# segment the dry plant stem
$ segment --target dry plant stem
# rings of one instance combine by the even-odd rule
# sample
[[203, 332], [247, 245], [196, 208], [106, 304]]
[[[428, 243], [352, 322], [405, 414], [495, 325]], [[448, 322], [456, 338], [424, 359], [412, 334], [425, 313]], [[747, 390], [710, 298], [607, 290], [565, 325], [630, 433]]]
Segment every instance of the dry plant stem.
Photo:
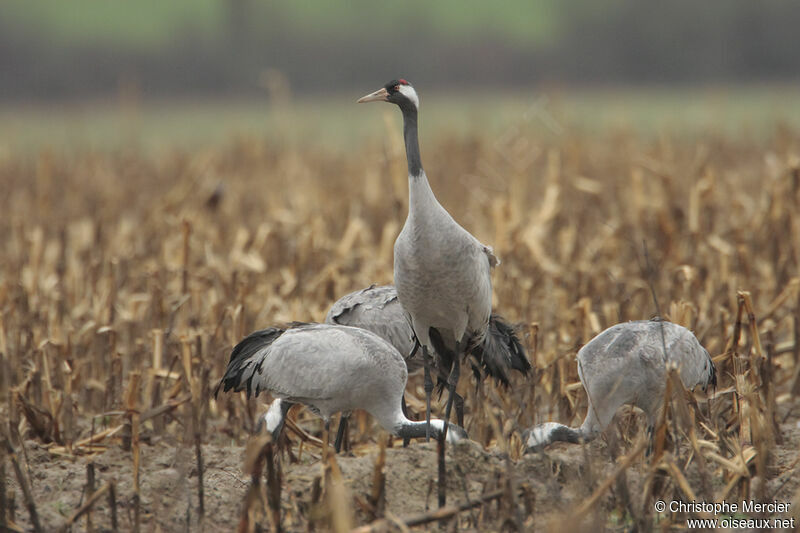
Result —
[[201, 521], [205, 514], [204, 493], [204, 464], [203, 460], [201, 435], [199, 431], [195, 431], [194, 438], [195, 451], [198, 473], [198, 503], [199, 505], [198, 510]]
[[316, 530], [316, 515], [313, 511], [319, 508], [322, 495], [322, 477], [317, 476], [313, 479], [309, 503], [310, 503], [309, 507], [312, 511], [307, 522], [307, 531], [312, 532]]
[[407, 526], [402, 520], [402, 519], [387, 510], [386, 515], [386, 519], [388, 522], [390, 524], [397, 527], [402, 533], [406, 533], [411, 531]]
[[109, 482], [95, 492], [91, 494], [85, 503], [71, 515], [62, 527], [62, 531], [67, 532], [71, 525], [75, 523], [79, 518], [85, 514], [89, 513], [93, 505], [105, 494], [110, 490], [113, 483]]
[[746, 379], [747, 369], [745, 368], [744, 359], [738, 353], [739, 336], [741, 332], [742, 324], [742, 318], [745, 308], [745, 300], [742, 292], [737, 292], [737, 316], [734, 328], [734, 334], [732, 346], [730, 353], [732, 358], [737, 399], [740, 442], [747, 443], [752, 441], [752, 437], [750, 421], [750, 412], [751, 406], [749, 400], [750, 396], [750, 382]]
[[518, 496], [517, 477], [514, 472], [514, 466], [511, 461], [510, 457], [506, 456], [506, 472], [505, 481], [507, 492], [505, 499], [506, 504], [509, 506], [510, 521], [511, 519], [519, 532], [523, 530], [523, 520], [520, 512], [520, 508], [518, 500]]
[[7, 508], [6, 485], [6, 450], [4, 445], [0, 449], [0, 527], [5, 527], [7, 524]]
[[390, 437], [386, 434], [380, 441], [378, 456], [373, 470], [372, 483], [372, 489], [369, 502], [372, 508], [371, 513], [371, 521], [380, 518], [384, 515], [386, 499], [385, 498], [385, 474], [386, 446]]
[[[496, 499], [500, 498], [506, 494], [506, 489], [502, 488], [485, 494], [476, 500], [469, 501], [456, 506], [446, 506], [435, 510], [410, 517], [403, 520], [406, 527], [413, 527], [428, 524], [432, 522], [449, 519], [459, 513], [479, 506]], [[367, 533], [385, 531], [388, 526], [391, 522], [385, 518], [374, 521], [367, 525], [354, 529], [352, 533]]]
[[134, 531], [138, 533], [141, 524], [140, 507], [141, 496], [140, 489], [140, 456], [139, 433], [140, 415], [136, 409], [137, 398], [139, 389], [139, 384], [141, 376], [140, 372], [131, 372], [129, 376], [129, 383], [126, 395], [126, 407], [131, 428], [131, 443], [133, 478], [133, 488], [134, 494], [133, 498], [134, 514]]
[[36, 533], [43, 532], [39, 519], [36, 507], [31, 491], [29, 482], [27, 477], [22, 469], [16, 456], [16, 452], [10, 440], [4, 439], [2, 445], [11, 461], [13, 467], [19, 484], [23, 492], [23, 496], [30, 516], [33, 528]]
[[281, 523], [281, 493], [282, 475], [278, 456], [275, 452], [275, 444], [271, 443], [266, 450], [267, 480], [267, 490], [268, 504], [270, 511], [270, 517], [274, 533], [279, 533], [283, 530]]
[[198, 472], [198, 510], [201, 522], [205, 514], [204, 481], [204, 468], [202, 450], [202, 437], [201, 433], [199, 412], [201, 408], [200, 387], [197, 377], [193, 375], [192, 370], [191, 346], [189, 342], [183, 342], [184, 368], [186, 378], [190, 386], [191, 396], [191, 401], [189, 407], [191, 414], [191, 421], [196, 460]]
[[187, 393], [177, 398], [171, 399], [161, 406], [155, 407], [141, 413], [140, 418], [140, 424], [152, 418], [154, 418], [171, 411], [190, 400], [192, 398], [190, 393]]
[[115, 533], [118, 531], [117, 503], [116, 494], [116, 486], [113, 480], [110, 484], [108, 492], [108, 504], [110, 509], [111, 521], [111, 531]]
[[264, 463], [268, 451], [273, 445], [271, 435], [263, 435], [249, 440], [246, 446], [243, 467], [243, 471], [250, 475], [251, 481], [245, 496], [238, 531], [244, 533], [250, 531], [254, 531], [261, 511], [264, 507], [261, 491], [260, 477], [264, 469]]
[[328, 463], [329, 459], [329, 446], [330, 426], [330, 422], [326, 420], [324, 427], [322, 445], [323, 468], [325, 468], [326, 463]]
[[652, 438], [654, 439], [653, 453], [652, 461], [655, 463], [660, 459], [664, 452], [665, 448], [667, 429], [667, 414], [669, 409], [673, 383], [672, 379], [667, 379], [666, 383], [662, 408]]
[[737, 295], [737, 312], [732, 336], [729, 344], [726, 348], [726, 352], [733, 356], [737, 351], [740, 340], [742, 324], [742, 316], [744, 309], [744, 302], [741, 296]]
[[[683, 494], [686, 501], [696, 501], [697, 497], [686, 478], [681, 471], [670, 455], [666, 455], [662, 460], [662, 465], [665, 469], [673, 478]], [[712, 519], [713, 515], [709, 513], [702, 513], [697, 513], [698, 518]]]
[[184, 295], [188, 293], [188, 285], [189, 271], [188, 267], [190, 248], [191, 223], [187, 220], [183, 220], [182, 227], [183, 240], [182, 255], [182, 272], [181, 291]]
[[647, 446], [646, 440], [640, 439], [638, 443], [631, 452], [620, 460], [614, 470], [595, 490], [590, 497], [577, 507], [572, 514], [575, 518], [579, 522], [594, 506], [613, 484], [617, 477], [628, 468], [639, 455], [641, 455]]
[[712, 496], [711, 483], [709, 477], [709, 472], [706, 464], [706, 460], [698, 442], [696, 424], [695, 413], [692, 411], [689, 429], [689, 436], [693, 451], [697, 461], [698, 469], [700, 475], [701, 489], [703, 497], [710, 501]]
[[8, 522], [14, 523], [16, 520], [16, 495], [14, 491], [10, 491], [7, 498], [8, 504], [8, 514], [7, 518]]
[[437, 455], [438, 477], [438, 505], [440, 508], [446, 505], [447, 492], [446, 481], [446, 468], [445, 445], [445, 437], [443, 433], [437, 440]]
[[775, 360], [776, 358], [774, 336], [773, 331], [767, 331], [766, 355], [766, 359], [762, 360], [763, 365], [762, 376], [764, 386], [766, 390], [764, 394], [765, 415], [770, 426], [771, 438], [779, 442], [783, 441], [777, 415], [778, 409], [774, 382], [776, 378]]
[[763, 358], [765, 357], [757, 326], [757, 321], [755, 317], [754, 307], [752, 301], [752, 297], [750, 291], [740, 291], [747, 315], [750, 332], [754, 346], [753, 357]]
[[304, 430], [297, 425], [296, 422], [287, 416], [284, 422], [284, 426], [290, 430], [303, 440], [301, 442], [307, 442], [319, 448], [323, 448], [325, 443], [321, 440], [309, 434]]
[[793, 355], [795, 370], [791, 391], [792, 395], [800, 395], [800, 292], [798, 290], [797, 301], [793, 318], [794, 343], [793, 344]]
[[326, 474], [325, 478], [326, 502], [330, 516], [332, 529], [337, 533], [343, 533], [351, 531], [353, 527], [352, 506], [352, 499], [349, 495], [344, 483], [336, 458], [334, 454], [327, 454], [328, 461], [324, 461]]
[[[95, 493], [95, 468], [93, 462], [89, 462], [87, 465], [87, 493], [91, 495]], [[91, 533], [93, 527], [90, 507], [86, 512], [86, 527], [87, 533]]]

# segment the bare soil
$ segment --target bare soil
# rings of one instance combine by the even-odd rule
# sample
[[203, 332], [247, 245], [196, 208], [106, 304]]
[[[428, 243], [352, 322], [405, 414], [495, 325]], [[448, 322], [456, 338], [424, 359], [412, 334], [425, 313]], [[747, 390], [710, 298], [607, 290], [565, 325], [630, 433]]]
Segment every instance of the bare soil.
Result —
[[[582, 446], [556, 443], [543, 453], [527, 454], [514, 461], [496, 449], [487, 450], [471, 440], [448, 448], [446, 461], [448, 472], [448, 503], [454, 504], [476, 499], [512, 480], [518, 490], [515, 513], [527, 530], [560, 530], [564, 519], [615, 469], [610, 447], [605, 438]], [[244, 447], [235, 445], [203, 444], [204, 474], [204, 516], [199, 515], [198, 474], [193, 446], [158, 436], [141, 447], [141, 523], [143, 531], [231, 531], [240, 520], [251, 477], [242, 470]], [[24, 443], [34, 499], [44, 531], [57, 530], [87, 497], [87, 463], [94, 463], [97, 488], [112, 480], [116, 482], [118, 523], [121, 531], [133, 530], [134, 521], [131, 453], [116, 445], [93, 457], [64, 458], [52, 455], [46, 447], [34, 441]], [[417, 442], [407, 447], [386, 448], [385, 508], [404, 519], [437, 508], [436, 487], [437, 458], [436, 443]], [[281, 453], [283, 527], [289, 531], [305, 531], [309, 520], [312, 489], [323, 475], [318, 448], [307, 448], [298, 455], [298, 444], [293, 442], [294, 463], [288, 452]], [[800, 426], [796, 417], [781, 426], [782, 444], [776, 447], [771, 465], [776, 474], [765, 487], [770, 500], [790, 502], [800, 486], [800, 476], [795, 474], [800, 438]], [[620, 501], [630, 498], [633, 505], [641, 505], [640, 493], [649, 462], [642, 457], [623, 473], [626, 483], [608, 491], [595, 513], [581, 524], [586, 529], [614, 529], [616, 519], [620, 530], [626, 530]], [[374, 445], [358, 447], [357, 454], [343, 453], [335, 458], [351, 496], [363, 502], [369, 500], [378, 448]], [[499, 506], [495, 503], [462, 512], [453, 520], [460, 527], [479, 525], [481, 530], [494, 530], [498, 525]], [[9, 488], [15, 495], [17, 524], [27, 531], [32, 528], [21, 492], [9, 467]], [[111, 531], [108, 498], [102, 498], [92, 509], [91, 520], [95, 531]], [[690, 469], [687, 474], [693, 486], [699, 485], [697, 469]], [[72, 531], [85, 531], [87, 523], [86, 516], [78, 520]], [[719, 490], [724, 480], [714, 477], [713, 491]], [[360, 524], [368, 517], [357, 505]]]

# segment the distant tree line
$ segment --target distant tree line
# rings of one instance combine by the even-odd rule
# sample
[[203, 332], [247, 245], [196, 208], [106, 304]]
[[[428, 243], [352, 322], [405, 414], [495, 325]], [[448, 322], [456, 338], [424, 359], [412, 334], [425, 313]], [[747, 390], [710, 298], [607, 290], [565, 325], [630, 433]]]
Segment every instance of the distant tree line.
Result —
[[295, 92], [320, 92], [369, 88], [398, 74], [444, 89], [524, 85], [545, 81], [586, 84], [701, 83], [796, 81], [800, 78], [800, 2], [789, 0], [678, 0], [667, 2], [631, 0], [560, 2], [560, 30], [546, 43], [519, 42], [489, 28], [453, 38], [425, 21], [424, 16], [408, 18], [393, 31], [376, 34], [369, 32], [369, 21], [364, 22], [364, 32], [337, 31], [335, 23], [325, 32], [302, 31], [283, 21], [279, 4], [272, 4], [270, 16], [254, 20], [248, 14], [252, 1], [230, 0], [216, 32], [190, 28], [175, 32], [169, 45], [153, 52], [111, 42], [53, 46], [47, 37], [0, 16], [0, 100], [32, 100], [106, 97], [132, 87], [148, 96], [158, 97], [260, 94], [264, 71], [281, 72]]

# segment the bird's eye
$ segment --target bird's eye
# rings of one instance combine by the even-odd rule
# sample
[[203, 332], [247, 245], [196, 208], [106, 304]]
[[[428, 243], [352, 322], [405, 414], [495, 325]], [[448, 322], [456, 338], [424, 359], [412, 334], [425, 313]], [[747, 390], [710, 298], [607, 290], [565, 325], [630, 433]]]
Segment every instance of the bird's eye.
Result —
[[394, 87], [394, 91], [399, 91], [400, 89], [400, 85], [395, 85]]

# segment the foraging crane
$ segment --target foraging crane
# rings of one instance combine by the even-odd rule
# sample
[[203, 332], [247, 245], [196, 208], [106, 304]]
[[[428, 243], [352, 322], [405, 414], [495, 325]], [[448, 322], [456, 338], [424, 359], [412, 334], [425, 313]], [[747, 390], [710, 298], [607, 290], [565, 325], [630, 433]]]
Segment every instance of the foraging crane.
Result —
[[[333, 414], [358, 408], [367, 411], [389, 432], [406, 439], [426, 436], [427, 423], [410, 421], [401, 411], [401, 398], [407, 382], [407, 368], [400, 353], [380, 337], [364, 329], [336, 325], [295, 323], [286, 328], [274, 327], [252, 333], [234, 347], [225, 373], [215, 391], [215, 397], [220, 389], [237, 391], [246, 390], [248, 398], [266, 390], [276, 398], [265, 416], [267, 429], [277, 438], [288, 410], [295, 403], [304, 404], [325, 421], [327, 439], [330, 418]], [[466, 431], [453, 425], [453, 431], [447, 434], [448, 443], [467, 438]], [[445, 424], [440, 420], [433, 420], [430, 425], [437, 436], [444, 433]]]
[[[377, 334], [396, 348], [404, 356], [409, 374], [423, 367], [421, 357], [415, 357], [415, 337], [408, 318], [399, 301], [397, 291], [393, 285], [372, 286], [348, 294], [335, 302], [327, 314], [325, 323], [359, 327]], [[493, 351], [483, 358], [477, 348], [472, 351], [472, 365], [473, 371], [478, 379], [482, 378], [481, 363], [485, 374], [508, 386], [508, 372], [514, 369], [526, 374], [530, 367], [522, 346], [512, 327], [496, 314], [491, 314], [488, 333], [504, 349]], [[339, 452], [347, 419], [346, 413], [342, 418], [337, 434], [335, 448]], [[455, 404], [458, 423], [463, 426], [463, 399], [456, 393]], [[443, 384], [449, 375], [441, 369], [436, 367], [439, 383]]]
[[[382, 101], [398, 105], [403, 116], [409, 187], [409, 212], [403, 228], [394, 245], [394, 279], [400, 303], [409, 316], [414, 333], [423, 350], [423, 361], [425, 365], [426, 420], [430, 420], [430, 398], [433, 387], [428, 363], [429, 351], [435, 354], [437, 368], [446, 375], [449, 394], [445, 410], [445, 435], [460, 372], [460, 356], [476, 349], [482, 363], [491, 365], [490, 361], [505, 358], [496, 354], [508, 348], [498, 344], [492, 335], [487, 335], [491, 312], [492, 294], [491, 269], [499, 263], [491, 248], [483, 244], [458, 224], [437, 200], [431, 189], [421, 163], [417, 128], [419, 99], [415, 90], [405, 79], [390, 82], [380, 89], [359, 99], [358, 103]], [[518, 365], [523, 369], [530, 368], [523, 351]]]
[[689, 330], [679, 325], [658, 319], [617, 324], [600, 333], [580, 349], [577, 355], [579, 377], [587, 393], [589, 406], [583, 423], [578, 429], [552, 422], [537, 425], [523, 434], [527, 451], [538, 451], [556, 441], [579, 443], [592, 440], [609, 425], [619, 407], [628, 404], [638, 407], [647, 415], [648, 431], [651, 435], [663, 403], [669, 362], [675, 365], [684, 388], [691, 389], [701, 385], [703, 392], [710, 385], [716, 385], [716, 370], [710, 355]]

